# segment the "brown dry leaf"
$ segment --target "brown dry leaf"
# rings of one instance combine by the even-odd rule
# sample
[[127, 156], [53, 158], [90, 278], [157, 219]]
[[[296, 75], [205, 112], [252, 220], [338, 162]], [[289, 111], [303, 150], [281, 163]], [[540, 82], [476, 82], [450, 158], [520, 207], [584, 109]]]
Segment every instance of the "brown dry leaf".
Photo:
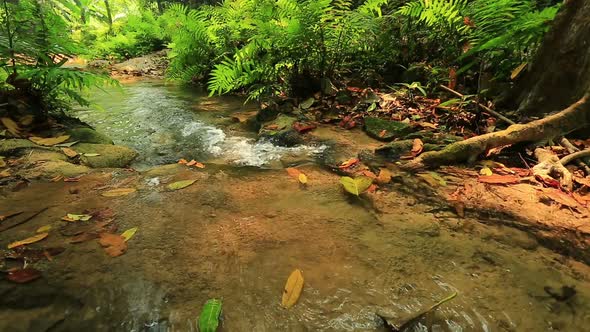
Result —
[[27, 116], [23, 116], [20, 120], [20, 124], [24, 126], [28, 126], [32, 124], [34, 119], [34, 116], [32, 115], [25, 115]]
[[180, 159], [178, 162], [178, 164], [187, 164], [188, 163], [187, 160], [183, 159]]
[[539, 190], [542, 195], [557, 203], [567, 207], [573, 208], [575, 209], [579, 207], [578, 201], [573, 197], [557, 189], [547, 188], [543, 188]]
[[11, 243], [6, 248], [10, 249], [24, 245], [26, 245], [38, 242], [46, 238], [49, 234], [50, 233], [41, 233], [34, 236], [18, 241]]
[[376, 182], [379, 184], [386, 184], [390, 182], [391, 182], [392, 176], [392, 174], [390, 170], [386, 168], [381, 168], [378, 177], [376, 178]]
[[107, 254], [112, 257], [116, 257], [121, 255], [125, 253], [127, 249], [127, 245], [124, 238], [117, 234], [106, 233], [102, 233], [98, 236], [100, 237], [99, 242], [104, 249]]
[[205, 165], [199, 162], [196, 162], [194, 165], [194, 167], [199, 168], [205, 168]]
[[572, 193], [573, 198], [582, 205], [587, 206], [590, 202], [590, 195], [586, 195], [584, 196], [574, 192], [575, 193]]
[[465, 204], [463, 202], [459, 201], [455, 201], [451, 203], [458, 217], [463, 218], [465, 217], [465, 211], [464, 213], [465, 208]]
[[62, 175], [58, 175], [54, 177], [49, 181], [53, 182], [57, 182], [61, 181], [64, 177]]
[[0, 168], [5, 167], [6, 167], [6, 163], [3, 156], [0, 156]]
[[295, 168], [289, 167], [291, 168], [286, 168], [286, 170], [289, 176], [294, 177], [292, 178], [298, 179], [300, 174], [302, 173], [302, 172]]
[[11, 175], [10, 171], [8, 169], [0, 171], [0, 178], [10, 177]]
[[574, 176], [574, 181], [580, 184], [589, 188], [590, 188], [590, 179], [586, 178], [582, 178], [577, 176]]
[[416, 138], [415, 140], [414, 138], [413, 145], [411, 150], [411, 154], [414, 158], [418, 156], [423, 150], [424, 144], [420, 139]]
[[386, 136], [387, 132], [387, 130], [383, 130], [377, 135], [381, 138], [382, 138]]
[[71, 158], [75, 158], [79, 154], [71, 148], [63, 147], [61, 149], [64, 154], [68, 157]]
[[68, 140], [71, 137], [68, 135], [62, 135], [62, 136], [46, 138], [36, 137], [29, 137], [29, 140], [35, 143], [36, 144], [46, 146], [51, 146], [62, 143]]
[[427, 122], [418, 122], [417, 124], [424, 128], [437, 129], [438, 125], [436, 124], [431, 123]]
[[2, 117], [1, 119], [0, 117], [0, 121], [9, 132], [13, 135], [20, 138], [20, 134], [21, 130], [17, 123], [10, 118], [6, 117]]
[[352, 158], [342, 163], [339, 167], [341, 169], [345, 169], [350, 168], [357, 165], [360, 161], [358, 158]]
[[27, 283], [37, 279], [41, 276], [41, 271], [31, 268], [24, 268], [22, 269], [18, 269], [9, 271], [7, 275], [7, 280], [17, 283]]
[[79, 234], [71, 238], [70, 238], [68, 242], [72, 244], [76, 244], [86, 242], [95, 239], [99, 237], [97, 233], [89, 232], [86, 232]]
[[290, 308], [295, 305], [299, 298], [301, 294], [303, 288], [304, 280], [302, 273], [299, 269], [295, 269], [291, 274], [288, 279], [284, 288], [282, 298], [281, 305], [285, 308]]
[[479, 176], [478, 179], [479, 182], [491, 184], [515, 184], [520, 182], [520, 177], [516, 175], [508, 175], [492, 174], [494, 175], [484, 176]]
[[72, 177], [64, 178], [63, 181], [66, 182], [79, 182], [82, 176], [77, 176], [79, 177]]
[[196, 164], [197, 163], [196, 160], [192, 159], [194, 160], [189, 161], [191, 162], [186, 163], [186, 166], [192, 166]]

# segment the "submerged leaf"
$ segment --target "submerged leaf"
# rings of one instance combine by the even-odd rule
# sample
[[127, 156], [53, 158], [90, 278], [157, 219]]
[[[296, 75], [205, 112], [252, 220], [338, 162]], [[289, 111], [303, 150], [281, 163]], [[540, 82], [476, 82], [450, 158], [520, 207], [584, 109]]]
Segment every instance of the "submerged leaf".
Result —
[[300, 173], [298, 177], [298, 181], [302, 184], [307, 184], [307, 177], [304, 173]]
[[376, 178], [376, 182], [380, 184], [386, 184], [390, 182], [391, 182], [392, 176], [392, 174], [390, 170], [386, 168], [381, 168], [378, 177]]
[[356, 178], [346, 177], [341, 177], [340, 182], [343, 186], [346, 191], [354, 195], [358, 196], [365, 191], [372, 185], [373, 179], [365, 176], [361, 176]]
[[291, 168], [286, 168], [286, 170], [289, 175], [290, 176], [296, 179], [298, 179], [300, 174], [301, 174], [301, 170], [300, 172], [298, 169], [290, 167]]
[[38, 270], [31, 268], [23, 268], [25, 269], [20, 269], [9, 271], [7, 275], [7, 279], [10, 281], [17, 283], [27, 283], [37, 279], [41, 276], [41, 272]]
[[217, 330], [219, 323], [219, 319], [221, 314], [222, 306], [222, 302], [217, 299], [209, 299], [205, 304], [199, 316], [198, 322], [199, 332], [214, 332]]
[[170, 184], [166, 187], [170, 190], [177, 190], [185, 188], [191, 185], [195, 182], [196, 182], [196, 179], [192, 179], [194, 180], [188, 180], [178, 181]]
[[123, 232], [121, 235], [124, 239], [125, 242], [129, 241], [134, 235], [137, 232], [138, 228], [139, 227], [133, 227]]
[[101, 195], [105, 197], [112, 197], [125, 196], [134, 192], [136, 192], [136, 189], [134, 188], [116, 188], [118, 189], [114, 189], [103, 192]]
[[107, 254], [112, 257], [116, 257], [121, 255], [125, 253], [127, 249], [127, 245], [124, 238], [120, 235], [108, 233], [101, 233], [99, 241], [100, 244], [104, 249]]
[[38, 242], [46, 238], [49, 234], [47, 233], [41, 233], [34, 236], [18, 241], [11, 243], [7, 246], [9, 250], [10, 249], [24, 245], [26, 245]]
[[92, 215], [84, 214], [68, 214], [64, 217], [61, 218], [63, 219], [61, 220], [70, 222], [81, 221], [87, 221], [91, 219], [92, 217]]
[[29, 137], [29, 140], [35, 143], [36, 144], [46, 146], [51, 146], [62, 143], [68, 140], [71, 137], [68, 135], [62, 135], [62, 136], [46, 138], [36, 137]]
[[36, 231], [36, 233], [44, 233], [49, 232], [52, 228], [52, 226], [50, 225], [44, 225], [46, 226], [39, 227]]
[[301, 294], [303, 288], [304, 280], [302, 273], [299, 269], [295, 269], [291, 274], [288, 279], [284, 288], [282, 298], [281, 305], [285, 308], [290, 308], [295, 305], [299, 298]]

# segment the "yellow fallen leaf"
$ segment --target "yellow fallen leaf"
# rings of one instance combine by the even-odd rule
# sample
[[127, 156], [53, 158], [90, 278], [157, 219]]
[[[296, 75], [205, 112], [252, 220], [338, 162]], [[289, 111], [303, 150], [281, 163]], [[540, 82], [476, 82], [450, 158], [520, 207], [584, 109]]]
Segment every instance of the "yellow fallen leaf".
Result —
[[50, 234], [47, 233], [41, 233], [23, 240], [11, 243], [8, 245], [8, 249], [12, 249], [19, 246], [35, 243], [44, 239]]
[[489, 167], [485, 166], [480, 170], [479, 174], [480, 172], [480, 174], [485, 176], [489, 176], [493, 175], [493, 173], [491, 169]]
[[374, 179], [365, 176], [361, 176], [354, 178], [348, 177], [344, 176], [346, 177], [341, 177], [340, 182], [343, 186], [346, 191], [354, 195], [358, 196], [367, 190], [371, 185]]
[[100, 154], [96, 153], [84, 153], [83, 155], [86, 157], [93, 157], [100, 156]]
[[525, 62], [523, 63], [517, 67], [511, 72], [511, 77], [510, 75], [511, 80], [513, 80], [517, 78], [520, 74], [526, 67], [528, 64], [529, 63]]
[[39, 145], [50, 146], [51, 146], [62, 143], [68, 140], [71, 137], [68, 135], [61, 135], [63, 136], [46, 138], [36, 137], [29, 137], [29, 140]]
[[138, 229], [138, 227], [133, 227], [123, 232], [121, 235], [124, 238], [125, 242], [126, 242], [132, 238], [137, 231]]
[[44, 225], [46, 226], [39, 227], [36, 231], [36, 233], [45, 233], [49, 232], [52, 228], [52, 226], [50, 225]]
[[11, 174], [9, 170], [7, 168], [6, 170], [0, 171], [0, 178], [8, 177], [12, 175]]
[[6, 117], [2, 117], [4, 118], [0, 118], [0, 121], [13, 136], [20, 137], [20, 132], [21, 130], [17, 123], [10, 118]]
[[0, 156], [0, 167], [5, 167], [6, 165], [6, 163], [3, 156]]
[[62, 217], [62, 220], [70, 222], [81, 221], [87, 221], [91, 219], [92, 217], [92, 215], [83, 214], [77, 215], [79, 214], [68, 214], [64, 217]]
[[302, 184], [307, 184], [307, 177], [304, 173], [300, 173], [298, 177], [299, 182]]
[[78, 154], [78, 153], [72, 149], [67, 147], [62, 147], [61, 149], [64, 154], [68, 157], [70, 158], [74, 158], [79, 155]]
[[22, 124], [24, 126], [28, 126], [32, 124], [34, 119], [34, 116], [32, 115], [26, 115], [20, 119], [20, 124]]
[[282, 298], [281, 305], [285, 308], [290, 308], [295, 305], [299, 298], [301, 294], [303, 288], [304, 280], [302, 273], [299, 269], [295, 269], [291, 274], [288, 279], [284, 288]]
[[101, 195], [105, 197], [112, 197], [125, 196], [134, 192], [136, 192], [136, 189], [134, 188], [118, 188], [116, 189], [115, 189], [103, 192]]
[[170, 190], [177, 190], [185, 188], [193, 184], [197, 180], [184, 180], [182, 181], [178, 181], [170, 184], [166, 187]]

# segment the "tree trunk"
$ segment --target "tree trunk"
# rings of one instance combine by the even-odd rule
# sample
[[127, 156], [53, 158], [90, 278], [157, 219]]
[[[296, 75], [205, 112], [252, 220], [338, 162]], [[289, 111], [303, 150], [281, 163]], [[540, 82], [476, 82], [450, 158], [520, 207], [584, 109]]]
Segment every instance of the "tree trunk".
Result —
[[107, 22], [109, 27], [108, 34], [111, 35], [113, 34], [113, 21], [112, 17], [111, 8], [108, 0], [104, 0], [104, 3], [106, 8], [107, 18]]
[[590, 88], [590, 18], [590, 0], [570, 0], [565, 3], [555, 19], [551, 28], [545, 38], [529, 71], [517, 85], [510, 102], [513, 106], [517, 106], [521, 114], [531, 116], [541, 116], [545, 114], [563, 109], [580, 99]]

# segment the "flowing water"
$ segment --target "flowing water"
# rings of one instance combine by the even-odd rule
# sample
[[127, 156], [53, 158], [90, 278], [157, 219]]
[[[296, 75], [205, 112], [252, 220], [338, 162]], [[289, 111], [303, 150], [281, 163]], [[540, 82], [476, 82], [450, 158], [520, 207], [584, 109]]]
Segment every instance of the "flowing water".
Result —
[[[79, 183], [35, 182], [22, 191], [5, 194], [2, 208], [21, 209], [32, 206], [51, 206], [47, 211], [28, 223], [1, 234], [1, 244], [28, 236], [38, 227], [49, 224], [60, 227], [60, 216], [90, 209], [113, 208], [120, 231], [133, 227], [139, 227], [124, 256], [109, 258], [95, 241], [72, 245], [56, 232], [43, 242], [43, 246], [66, 246], [66, 251], [49, 262], [36, 263], [44, 277], [30, 284], [14, 285], [0, 280], [0, 331], [196, 331], [196, 318], [207, 298], [220, 298], [223, 302], [223, 320], [219, 331], [388, 331], [376, 312], [399, 317], [413, 314], [456, 292], [457, 297], [410, 326], [406, 331], [590, 331], [590, 270], [587, 266], [549, 251], [524, 232], [505, 227], [484, 225], [473, 219], [457, 219], [454, 214], [423, 202], [419, 189], [396, 183], [364, 200], [355, 200], [343, 194], [335, 175], [310, 162], [301, 168], [309, 177], [308, 187], [302, 187], [278, 167], [268, 167], [289, 154], [311, 158], [330, 151], [321, 144], [284, 148], [262, 141], [227, 120], [232, 111], [244, 108], [240, 99], [209, 98], [184, 89], [155, 82], [145, 82], [124, 86], [125, 92], [97, 93], [93, 98], [105, 111], [82, 111], [81, 117], [119, 142], [136, 148], [142, 156], [137, 164], [143, 171], [97, 172], [83, 177]], [[299, 302], [289, 310], [279, 307], [283, 286], [292, 269], [301, 268], [306, 282]], [[99, 187], [122, 184], [138, 188], [138, 193], [118, 198], [102, 198]], [[203, 171], [179, 165], [146, 167], [173, 162], [180, 158], [194, 158], [207, 164]], [[165, 183], [189, 178], [198, 182], [180, 191], [165, 190]], [[560, 293], [563, 286], [575, 287], [576, 295], [565, 300], [550, 296], [546, 290]]]

